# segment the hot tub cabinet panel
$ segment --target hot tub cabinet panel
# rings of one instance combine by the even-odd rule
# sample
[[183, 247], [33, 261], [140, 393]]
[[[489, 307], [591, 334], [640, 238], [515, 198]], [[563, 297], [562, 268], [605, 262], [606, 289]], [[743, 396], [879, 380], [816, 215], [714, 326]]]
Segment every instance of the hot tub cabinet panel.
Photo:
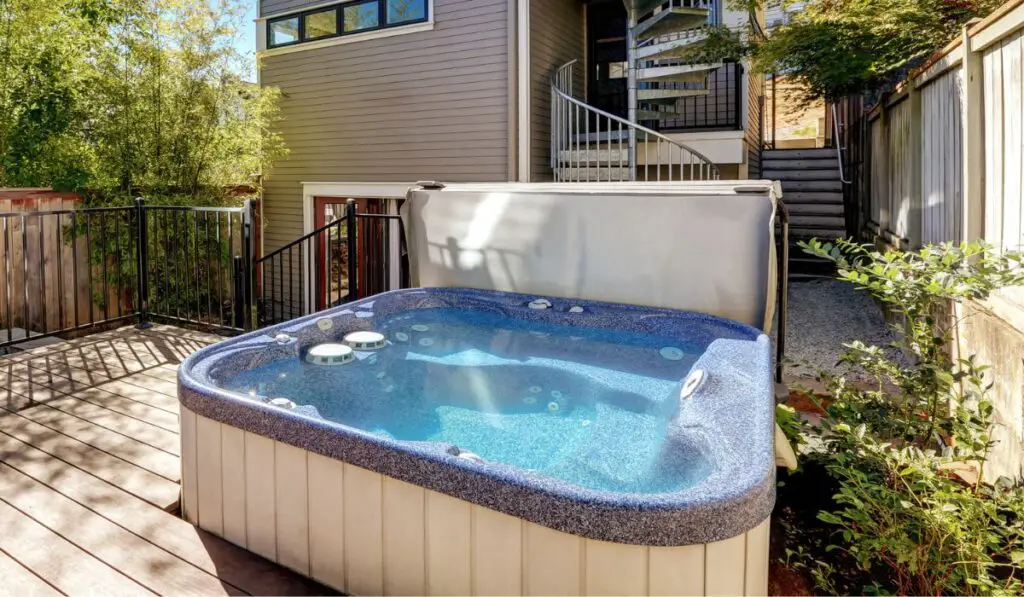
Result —
[[565, 533], [203, 417], [182, 406], [181, 415], [183, 513], [187, 520], [240, 546], [341, 591], [357, 595], [765, 595], [767, 588], [768, 548], [768, 519], [736, 537], [705, 544], [677, 546], [648, 546], [606, 542]]

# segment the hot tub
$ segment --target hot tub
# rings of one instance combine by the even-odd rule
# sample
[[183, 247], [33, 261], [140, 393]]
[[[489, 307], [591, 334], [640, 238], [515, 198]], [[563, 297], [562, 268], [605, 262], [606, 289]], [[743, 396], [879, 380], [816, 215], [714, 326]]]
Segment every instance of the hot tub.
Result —
[[[199, 350], [180, 367], [185, 515], [202, 527], [345, 592], [360, 594], [762, 594], [766, 587], [767, 520], [774, 502], [773, 414], [770, 342], [757, 329], [716, 317], [664, 309], [466, 289], [417, 289], [391, 292]], [[345, 336], [362, 329], [381, 333], [386, 340], [384, 347], [354, 350], [348, 362], [316, 361], [314, 346], [345, 343]]]
[[[342, 591], [354, 594], [759, 595], [767, 591], [768, 521], [774, 501], [772, 362], [767, 336], [775, 304], [774, 217], [778, 188], [766, 181], [704, 183], [427, 185], [410, 190], [403, 211], [413, 289], [387, 293], [207, 347], [190, 357], [180, 369], [184, 517], [203, 528]], [[348, 338], [353, 330], [379, 333]]]

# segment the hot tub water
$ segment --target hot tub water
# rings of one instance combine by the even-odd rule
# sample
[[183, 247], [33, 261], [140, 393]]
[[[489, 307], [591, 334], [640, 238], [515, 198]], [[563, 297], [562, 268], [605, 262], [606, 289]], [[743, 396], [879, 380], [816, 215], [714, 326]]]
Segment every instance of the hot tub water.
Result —
[[356, 360], [342, 366], [323, 366], [295, 357], [278, 360], [222, 379], [222, 387], [242, 393], [261, 386], [263, 399], [285, 397], [319, 416], [376, 435], [402, 441], [440, 442], [477, 455], [485, 462], [506, 465], [599, 491], [653, 493], [677, 491], [703, 480], [711, 469], [701, 445], [711, 440], [698, 433], [687, 433], [685, 444], [670, 440], [669, 427], [682, 407], [679, 398], [682, 383], [705, 345], [680, 346], [679, 340], [628, 331], [522, 321], [503, 314], [454, 308], [433, 308], [383, 319], [373, 327], [388, 338], [387, 346], [371, 352], [356, 350]]

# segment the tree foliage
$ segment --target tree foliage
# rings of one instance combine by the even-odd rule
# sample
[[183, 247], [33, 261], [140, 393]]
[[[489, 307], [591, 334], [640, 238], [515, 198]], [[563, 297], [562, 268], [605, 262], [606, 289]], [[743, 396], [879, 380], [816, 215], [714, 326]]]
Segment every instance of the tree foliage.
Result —
[[120, 200], [143, 191], [148, 195], [185, 195], [210, 199], [222, 197], [226, 185], [251, 182], [254, 174], [284, 150], [280, 137], [270, 129], [277, 116], [278, 90], [247, 83], [241, 76], [245, 59], [233, 45], [245, 6], [234, 0], [0, 0], [0, 186], [43, 186], [82, 191], [105, 200]]
[[[963, 25], [972, 18], [986, 15], [1001, 4], [1003, 0], [809, 0], [793, 13], [790, 22], [763, 33], [758, 25], [742, 37], [742, 43], [722, 44], [721, 39], [728, 36], [724, 31], [711, 39], [710, 51], [720, 58], [751, 57], [756, 69], [762, 72], [786, 74], [802, 84], [806, 91], [802, 99], [808, 102], [821, 99], [832, 101], [851, 94], [875, 92], [897, 82], [914, 66], [961, 33]], [[765, 8], [767, 3], [776, 3], [780, 0], [732, 0], [730, 8], [756, 14]], [[781, 0], [784, 6], [793, 0]]]

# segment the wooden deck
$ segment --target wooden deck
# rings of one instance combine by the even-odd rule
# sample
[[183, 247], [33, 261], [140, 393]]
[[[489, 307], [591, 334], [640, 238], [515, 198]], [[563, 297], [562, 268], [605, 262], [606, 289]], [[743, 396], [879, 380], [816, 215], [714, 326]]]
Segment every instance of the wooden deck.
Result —
[[146, 331], [124, 328], [11, 355], [0, 358], [0, 595], [96, 594], [101, 595], [142, 594], [324, 594], [327, 589], [193, 526], [176, 516], [180, 478], [176, 365], [193, 351], [219, 338], [168, 326], [156, 326]]

